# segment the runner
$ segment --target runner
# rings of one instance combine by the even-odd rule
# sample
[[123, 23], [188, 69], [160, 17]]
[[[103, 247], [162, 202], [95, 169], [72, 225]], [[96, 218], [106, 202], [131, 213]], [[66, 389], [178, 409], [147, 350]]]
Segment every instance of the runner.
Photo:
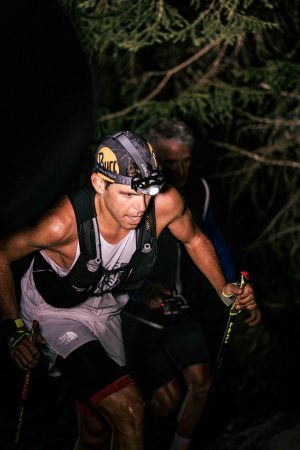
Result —
[[[120, 312], [128, 300], [127, 290], [139, 287], [153, 267], [156, 256], [156, 238], [166, 226], [174, 236], [184, 244], [190, 256], [210, 282], [223, 301], [232, 293], [237, 294], [237, 308], [252, 310], [256, 308], [255, 295], [250, 284], [243, 289], [226, 282], [213, 246], [207, 237], [193, 221], [190, 212], [177, 190], [168, 185], [163, 189], [163, 179], [159, 173], [155, 154], [151, 146], [142, 137], [125, 130], [106, 137], [97, 150], [94, 169], [91, 178], [91, 186], [64, 197], [40, 218], [35, 225], [22, 229], [3, 239], [0, 248], [0, 302], [2, 326], [7, 336], [12, 359], [21, 370], [31, 370], [37, 365], [41, 349], [49, 357], [49, 371], [62, 371], [73, 387], [78, 402], [79, 434], [76, 450], [98, 449], [143, 450], [143, 433], [142, 426], [143, 410], [141, 396], [126, 366], [120, 322]], [[19, 310], [15, 295], [11, 263], [31, 253], [35, 255], [21, 282], [21, 304]], [[38, 347], [31, 342], [29, 333], [33, 320], [39, 321], [41, 335], [37, 339]]]

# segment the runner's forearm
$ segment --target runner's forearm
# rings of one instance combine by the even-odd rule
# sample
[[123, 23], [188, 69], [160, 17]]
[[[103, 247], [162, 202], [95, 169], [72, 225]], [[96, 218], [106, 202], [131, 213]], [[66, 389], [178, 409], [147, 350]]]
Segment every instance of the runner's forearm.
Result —
[[227, 283], [219, 261], [218, 257], [214, 248], [211, 242], [204, 233], [197, 233], [190, 242], [185, 245], [188, 252], [194, 262], [199, 269], [206, 277], [219, 295], [220, 295], [222, 290]]
[[0, 265], [0, 317], [2, 321], [7, 318], [14, 319], [18, 318], [20, 315], [17, 304], [15, 292], [13, 275], [9, 265], [1, 262]]

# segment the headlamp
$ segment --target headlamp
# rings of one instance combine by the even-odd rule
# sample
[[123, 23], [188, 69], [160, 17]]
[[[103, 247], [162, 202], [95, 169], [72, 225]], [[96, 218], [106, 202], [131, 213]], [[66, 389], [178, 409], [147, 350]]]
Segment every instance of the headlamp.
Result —
[[131, 181], [131, 188], [137, 192], [140, 193], [147, 195], [153, 196], [159, 193], [164, 183], [164, 177], [160, 175], [159, 176], [157, 172], [153, 172], [149, 177], [142, 178], [138, 176], [132, 178]]

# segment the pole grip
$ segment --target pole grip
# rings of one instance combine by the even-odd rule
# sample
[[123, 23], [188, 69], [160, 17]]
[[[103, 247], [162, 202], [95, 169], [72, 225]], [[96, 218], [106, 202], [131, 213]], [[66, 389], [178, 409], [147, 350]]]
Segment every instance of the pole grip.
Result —
[[[239, 281], [235, 283], [238, 286], [242, 288], [244, 288], [246, 285], [250, 280], [250, 275], [245, 271], [241, 271], [240, 273], [240, 277]], [[234, 302], [230, 308], [230, 315], [233, 316], [238, 314], [242, 311], [235, 308], [236, 297], [235, 295], [233, 296]]]
[[32, 325], [31, 332], [30, 330], [30, 334], [31, 340], [39, 331], [39, 322], [37, 320], [33, 320]]

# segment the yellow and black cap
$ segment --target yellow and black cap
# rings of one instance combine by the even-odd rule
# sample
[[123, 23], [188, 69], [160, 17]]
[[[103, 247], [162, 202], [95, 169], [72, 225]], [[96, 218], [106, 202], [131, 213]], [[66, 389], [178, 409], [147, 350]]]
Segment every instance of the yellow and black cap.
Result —
[[[152, 195], [156, 195], [160, 190], [164, 184], [164, 180], [158, 169], [157, 159], [154, 151], [150, 144], [142, 137], [129, 131], [123, 131], [107, 136], [97, 149], [95, 157], [94, 172], [99, 174], [103, 179], [112, 183], [116, 183], [128, 185], [137, 192]], [[130, 169], [133, 165], [136, 169], [133, 176], [131, 174]]]

